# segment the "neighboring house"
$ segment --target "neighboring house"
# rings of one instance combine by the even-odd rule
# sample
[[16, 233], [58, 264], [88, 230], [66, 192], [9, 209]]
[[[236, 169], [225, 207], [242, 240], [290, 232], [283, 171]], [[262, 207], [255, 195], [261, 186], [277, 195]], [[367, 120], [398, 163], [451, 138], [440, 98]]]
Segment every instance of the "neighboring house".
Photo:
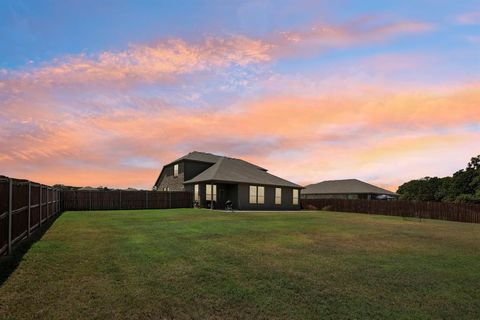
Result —
[[213, 207], [223, 209], [227, 200], [231, 201], [234, 209], [245, 210], [296, 210], [301, 208], [299, 202], [301, 186], [268, 173], [266, 169], [250, 163], [243, 160], [194, 151], [164, 166], [155, 184], [155, 188], [160, 191], [189, 191], [193, 193], [195, 201], [202, 207], [209, 207], [213, 201]]
[[319, 183], [306, 186], [304, 190], [302, 190], [302, 198], [307, 199], [325, 199], [329, 198], [346, 199], [365, 199], [372, 200], [376, 199], [381, 200], [392, 200], [397, 199], [399, 195], [390, 191], [356, 179], [347, 179], [345, 180], [334, 180], [324, 181]]

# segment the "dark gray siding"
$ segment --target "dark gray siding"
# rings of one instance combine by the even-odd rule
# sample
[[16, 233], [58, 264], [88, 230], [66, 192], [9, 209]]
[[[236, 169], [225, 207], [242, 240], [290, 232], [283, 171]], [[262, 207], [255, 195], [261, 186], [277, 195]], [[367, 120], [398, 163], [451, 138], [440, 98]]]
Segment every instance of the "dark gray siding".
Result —
[[300, 204], [297, 205], [293, 205], [293, 188], [287, 187], [281, 187], [282, 191], [282, 204], [278, 205], [275, 204], [275, 186], [265, 186], [265, 199], [264, 204], [249, 204], [249, 189], [250, 185], [246, 184], [238, 184], [239, 210], [297, 210], [301, 209]]
[[236, 184], [225, 184], [217, 183], [217, 201], [216, 208], [220, 209], [224, 209], [226, 201], [228, 200], [232, 201], [233, 207], [234, 209], [238, 209], [238, 188]]
[[[194, 161], [184, 161], [184, 168], [185, 176], [184, 174], [185, 180], [185, 181], [189, 180], [193, 178], [213, 165], [214, 164]], [[173, 170], [172, 173], [173, 175]]]
[[238, 185], [234, 184], [230, 185], [228, 185], [227, 194], [227, 200], [228, 200], [232, 201], [233, 205], [233, 209], [239, 209], [238, 198]]

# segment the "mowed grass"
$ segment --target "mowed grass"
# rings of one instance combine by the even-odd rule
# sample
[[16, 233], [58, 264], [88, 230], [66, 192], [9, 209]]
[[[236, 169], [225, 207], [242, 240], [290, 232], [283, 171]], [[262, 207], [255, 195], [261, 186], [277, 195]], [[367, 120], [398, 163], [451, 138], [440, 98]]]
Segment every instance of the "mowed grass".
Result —
[[163, 319], [223, 319], [228, 318], [335, 319], [480, 319], [480, 225], [428, 220], [405, 220], [401, 218], [329, 212], [225, 213], [206, 210], [180, 209], [174, 210], [74, 212], [63, 213], [42, 238], [31, 247], [17, 268], [0, 288], [0, 319]]

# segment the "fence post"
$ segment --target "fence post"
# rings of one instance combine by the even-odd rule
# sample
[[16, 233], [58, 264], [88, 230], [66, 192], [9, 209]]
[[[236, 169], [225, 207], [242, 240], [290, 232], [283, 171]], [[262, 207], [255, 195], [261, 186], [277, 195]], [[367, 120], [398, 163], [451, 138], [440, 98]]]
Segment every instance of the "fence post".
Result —
[[122, 208], [122, 204], [121, 206], [122, 202], [121, 196], [122, 194], [121, 190], [119, 190], [119, 191], [119, 206], [118, 210], [121, 210]]
[[43, 225], [42, 224], [42, 187], [43, 186], [39, 185], [39, 219], [40, 217], [39, 222], [39, 226]]
[[49, 216], [50, 211], [49, 213], [50, 206], [49, 203], [49, 187], [47, 187], [46, 190], [46, 217], [48, 220]]
[[31, 183], [29, 180], [28, 185], [28, 237], [30, 237], [31, 231]]
[[145, 198], [145, 209], [148, 209], [148, 192], [146, 189], [145, 193], [146, 197]]
[[12, 246], [12, 205], [13, 198], [12, 194], [13, 190], [12, 183], [12, 178], [9, 178], [9, 197], [8, 216], [8, 254], [10, 255], [12, 252], [11, 246]]
[[91, 191], [89, 191], [89, 211], [93, 210], [92, 209], [92, 202], [91, 195]]
[[168, 191], [169, 197], [169, 207], [171, 210], [172, 206], [172, 196], [171, 191]]

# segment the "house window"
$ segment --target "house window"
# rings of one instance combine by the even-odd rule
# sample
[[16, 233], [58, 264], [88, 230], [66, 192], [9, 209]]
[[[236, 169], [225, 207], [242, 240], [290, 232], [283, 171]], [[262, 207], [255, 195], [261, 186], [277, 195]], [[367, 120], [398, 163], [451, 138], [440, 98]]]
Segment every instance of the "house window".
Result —
[[200, 201], [199, 189], [199, 185], [197, 184], [195, 184], [194, 187], [194, 200], [196, 201]]
[[298, 205], [299, 203], [299, 190], [297, 189], [293, 189], [293, 205]]
[[178, 177], [179, 170], [179, 166], [180, 165], [176, 164], [174, 166], [174, 177]]
[[216, 185], [208, 184], [206, 184], [206, 200], [209, 201], [217, 201], [217, 194]]
[[259, 186], [257, 192], [257, 200], [258, 204], [264, 204], [264, 188], [263, 186]]
[[275, 188], [275, 204], [277, 205], [281, 205], [282, 189], [280, 188]]
[[249, 189], [249, 203], [252, 204], [264, 204], [265, 199], [264, 198], [264, 194], [265, 190], [263, 186], [250, 186]]
[[250, 186], [249, 189], [249, 203], [252, 204], [256, 204], [257, 202], [257, 187], [255, 186]]

